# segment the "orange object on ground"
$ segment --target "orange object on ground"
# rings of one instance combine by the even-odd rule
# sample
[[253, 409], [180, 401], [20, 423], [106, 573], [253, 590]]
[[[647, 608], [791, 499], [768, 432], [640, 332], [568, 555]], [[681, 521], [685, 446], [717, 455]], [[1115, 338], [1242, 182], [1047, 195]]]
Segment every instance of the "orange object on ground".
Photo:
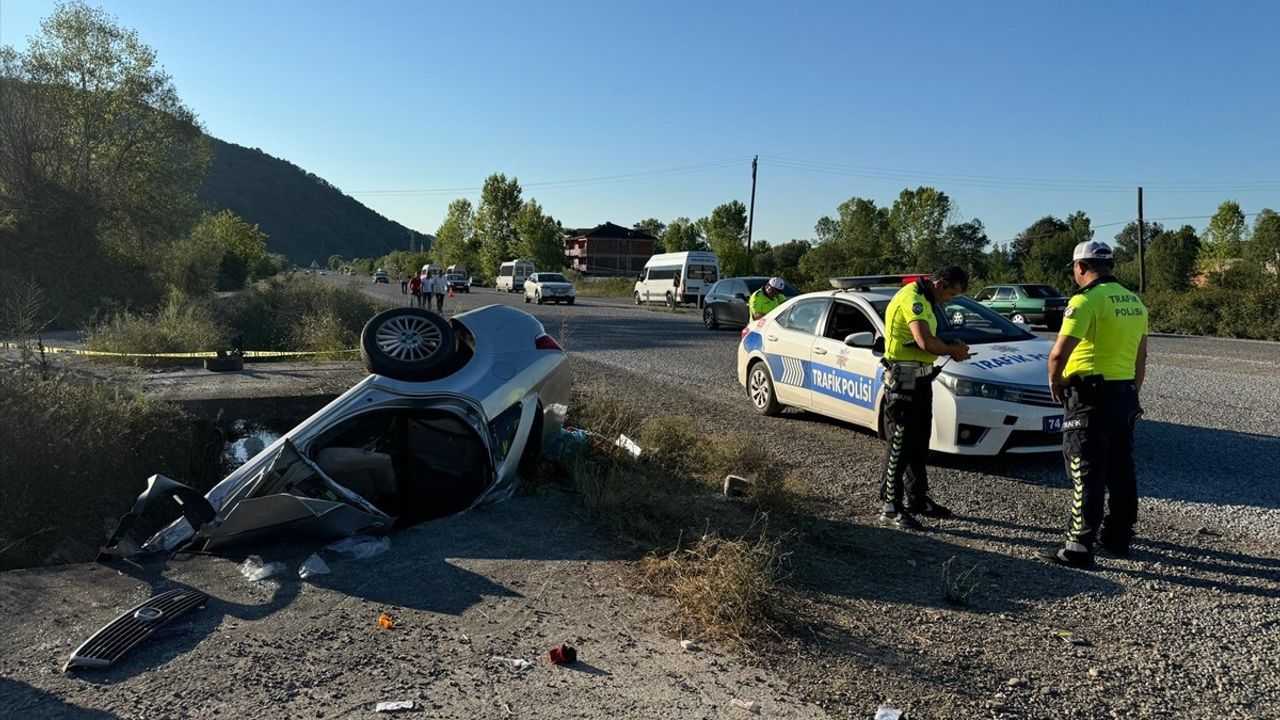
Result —
[[550, 660], [553, 664], [560, 665], [574, 664], [577, 659], [577, 653], [575, 649], [567, 644], [561, 644], [551, 649], [549, 653]]
[[390, 630], [394, 625], [394, 620], [386, 614], [384, 613], [379, 616], [378, 621], [379, 625], [384, 629]]

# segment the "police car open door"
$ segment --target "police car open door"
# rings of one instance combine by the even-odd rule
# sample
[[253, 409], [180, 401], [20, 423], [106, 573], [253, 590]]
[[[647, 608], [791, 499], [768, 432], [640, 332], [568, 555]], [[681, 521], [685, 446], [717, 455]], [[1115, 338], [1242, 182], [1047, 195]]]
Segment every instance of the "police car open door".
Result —
[[875, 427], [875, 410], [879, 386], [879, 362], [870, 349], [849, 347], [844, 342], [849, 335], [860, 332], [869, 332], [876, 336], [882, 334], [875, 324], [861, 309], [850, 303], [838, 301], [832, 303], [819, 334], [814, 337], [809, 372], [809, 382], [812, 394], [812, 409], [821, 414], [849, 421], [869, 427]]

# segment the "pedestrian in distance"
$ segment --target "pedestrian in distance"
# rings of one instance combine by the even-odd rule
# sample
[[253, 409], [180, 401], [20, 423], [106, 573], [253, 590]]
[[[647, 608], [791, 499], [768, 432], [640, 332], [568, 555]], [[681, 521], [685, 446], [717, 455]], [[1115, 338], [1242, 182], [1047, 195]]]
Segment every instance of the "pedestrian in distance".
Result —
[[1079, 290], [1070, 298], [1060, 330], [1048, 361], [1048, 381], [1055, 401], [1064, 403], [1063, 452], [1066, 471], [1073, 488], [1070, 521], [1064, 545], [1044, 551], [1040, 557], [1058, 564], [1083, 568], [1093, 565], [1096, 545], [1119, 557], [1127, 557], [1137, 517], [1138, 503], [1135, 468], [1132, 453], [1135, 423], [1142, 412], [1138, 398], [1146, 374], [1148, 312], [1139, 297], [1115, 280], [1113, 249], [1105, 242], [1087, 241], [1075, 246], [1071, 268]]
[[447, 282], [442, 273], [438, 273], [431, 280], [435, 300], [436, 312], [442, 315], [445, 295], [447, 288]]
[[950, 266], [903, 286], [889, 303], [885, 315], [886, 333], [885, 338], [883, 399], [886, 446], [880, 477], [881, 522], [901, 528], [917, 529], [921, 526], [915, 515], [937, 518], [951, 517], [953, 513], [930, 497], [926, 465], [932, 431], [933, 383], [940, 368], [933, 364], [943, 354], [958, 362], [970, 358], [968, 344], [958, 341], [947, 342], [937, 337], [939, 306], [967, 291], [969, 278], [964, 268]]
[[749, 313], [752, 321], [762, 318], [783, 303], [787, 299], [783, 293], [786, 286], [785, 281], [779, 277], [773, 277], [759, 289], [752, 293], [749, 299]]
[[408, 274], [403, 274], [400, 281], [401, 290], [402, 294], [407, 294], [410, 281]]
[[422, 283], [421, 278], [415, 275], [408, 282], [409, 290], [411, 295], [410, 300], [410, 305], [413, 306], [421, 307]]

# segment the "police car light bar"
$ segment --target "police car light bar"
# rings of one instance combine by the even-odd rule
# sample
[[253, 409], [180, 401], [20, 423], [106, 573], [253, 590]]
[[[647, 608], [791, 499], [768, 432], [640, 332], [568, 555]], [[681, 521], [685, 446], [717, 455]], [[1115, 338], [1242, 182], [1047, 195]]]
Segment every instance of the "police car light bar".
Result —
[[859, 276], [830, 278], [829, 282], [834, 289], [841, 290], [854, 290], [879, 286], [886, 286], [903, 285], [925, 276], [918, 274], [913, 275], [893, 275]]

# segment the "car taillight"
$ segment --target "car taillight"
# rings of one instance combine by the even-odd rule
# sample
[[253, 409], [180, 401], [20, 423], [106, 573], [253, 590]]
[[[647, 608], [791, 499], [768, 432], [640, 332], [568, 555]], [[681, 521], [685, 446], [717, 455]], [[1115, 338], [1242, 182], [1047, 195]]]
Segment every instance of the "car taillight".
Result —
[[750, 324], [749, 324], [743, 328], [741, 332], [740, 338], [744, 340], [751, 330]]
[[539, 350], [545, 350], [562, 351], [561, 347], [553, 338], [546, 334], [542, 334], [535, 339], [535, 348]]

